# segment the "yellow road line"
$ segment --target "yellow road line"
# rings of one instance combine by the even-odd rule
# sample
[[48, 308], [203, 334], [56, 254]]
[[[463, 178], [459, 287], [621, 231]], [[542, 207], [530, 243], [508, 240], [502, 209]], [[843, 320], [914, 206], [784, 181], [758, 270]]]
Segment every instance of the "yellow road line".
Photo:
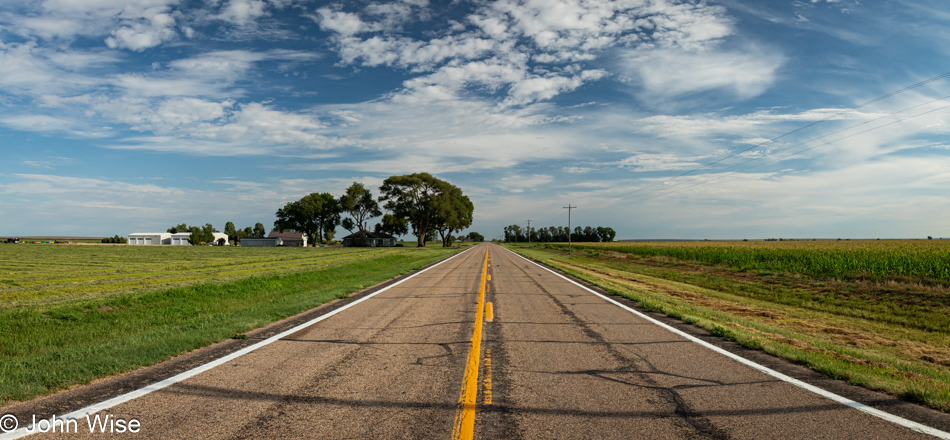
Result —
[[493, 316], [494, 318], [493, 309], [493, 303], [489, 301], [486, 305], [487, 309], [486, 310], [486, 316], [485, 320], [488, 322], [493, 322]]
[[487, 246], [486, 250], [481, 279], [473, 334], [458, 405], [452, 435], [452, 440], [469, 440], [473, 438], [475, 418], [476, 402], [478, 386], [478, 374], [480, 355], [480, 346], [482, 334], [482, 326], [489, 254]]

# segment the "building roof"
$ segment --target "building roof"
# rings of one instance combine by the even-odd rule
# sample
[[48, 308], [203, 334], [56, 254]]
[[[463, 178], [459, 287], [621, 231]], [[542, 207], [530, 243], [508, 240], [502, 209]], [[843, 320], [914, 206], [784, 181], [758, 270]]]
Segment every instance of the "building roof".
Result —
[[360, 239], [364, 238], [387, 239], [396, 239], [396, 237], [383, 233], [372, 232], [367, 230], [359, 231], [350, 235], [342, 238], [345, 239]]
[[272, 231], [268, 234], [267, 238], [279, 238], [284, 241], [293, 240], [303, 240], [305, 235], [301, 232], [288, 231], [284, 232]]

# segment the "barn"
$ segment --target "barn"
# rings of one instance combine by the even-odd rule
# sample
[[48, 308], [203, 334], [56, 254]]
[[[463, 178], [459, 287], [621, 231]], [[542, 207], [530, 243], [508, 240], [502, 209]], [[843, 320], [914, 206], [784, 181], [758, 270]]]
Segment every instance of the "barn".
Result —
[[372, 247], [392, 247], [396, 245], [396, 238], [388, 234], [372, 232], [364, 230], [347, 236], [342, 239], [342, 244], [347, 247], [357, 247], [361, 246]]

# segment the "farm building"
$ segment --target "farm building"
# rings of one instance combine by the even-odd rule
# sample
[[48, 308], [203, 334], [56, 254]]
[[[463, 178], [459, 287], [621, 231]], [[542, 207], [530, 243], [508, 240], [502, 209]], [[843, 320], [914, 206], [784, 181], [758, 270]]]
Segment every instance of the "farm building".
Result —
[[[133, 245], [190, 245], [189, 236], [190, 232], [173, 233], [134, 233], [128, 235], [128, 244]], [[213, 233], [214, 237], [214, 244], [219, 245], [229, 245], [228, 235], [221, 233]]]
[[168, 245], [172, 244], [172, 233], [133, 233], [128, 235], [128, 244], [133, 245]]
[[283, 244], [282, 240], [278, 237], [273, 238], [245, 238], [241, 239], [240, 244], [243, 247], [271, 247], [278, 246]]
[[396, 245], [396, 238], [388, 234], [372, 232], [364, 230], [347, 236], [342, 239], [343, 246], [352, 247], [364, 246], [373, 247], [391, 247]]
[[289, 231], [285, 232], [271, 231], [268, 236], [268, 238], [279, 238], [284, 246], [297, 247], [307, 247], [307, 237], [305, 233]]

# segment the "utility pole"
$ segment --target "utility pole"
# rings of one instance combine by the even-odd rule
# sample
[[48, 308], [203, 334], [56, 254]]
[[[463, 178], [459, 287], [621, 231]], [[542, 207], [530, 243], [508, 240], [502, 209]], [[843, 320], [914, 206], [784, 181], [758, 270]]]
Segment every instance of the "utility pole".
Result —
[[527, 228], [528, 244], [530, 245], [531, 242], [530, 238], [531, 231], [530, 226], [531, 220], [529, 219], [525, 221], [527, 222]]
[[572, 250], [571, 229], [571, 210], [577, 208], [577, 206], [572, 206], [568, 205], [568, 206], [562, 208], [570, 210], [569, 211], [569, 222], [568, 227], [569, 249], [569, 255], [572, 255]]

